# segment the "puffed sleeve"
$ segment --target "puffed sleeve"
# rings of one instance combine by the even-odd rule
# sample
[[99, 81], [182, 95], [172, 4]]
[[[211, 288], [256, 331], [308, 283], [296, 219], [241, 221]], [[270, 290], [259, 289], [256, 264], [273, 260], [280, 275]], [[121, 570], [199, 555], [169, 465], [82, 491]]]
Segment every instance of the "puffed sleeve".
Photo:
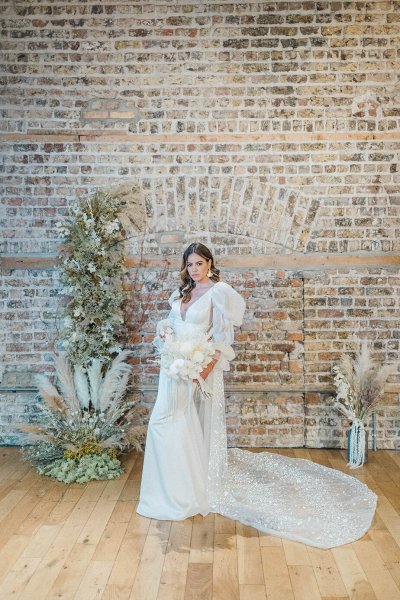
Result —
[[234, 339], [234, 326], [239, 326], [242, 324], [245, 307], [245, 302], [241, 295], [237, 292], [228, 284], [224, 282], [219, 282], [214, 285], [212, 292], [213, 322], [212, 334], [216, 349], [220, 351], [220, 360], [223, 370], [229, 370], [229, 363], [235, 356], [232, 346]]

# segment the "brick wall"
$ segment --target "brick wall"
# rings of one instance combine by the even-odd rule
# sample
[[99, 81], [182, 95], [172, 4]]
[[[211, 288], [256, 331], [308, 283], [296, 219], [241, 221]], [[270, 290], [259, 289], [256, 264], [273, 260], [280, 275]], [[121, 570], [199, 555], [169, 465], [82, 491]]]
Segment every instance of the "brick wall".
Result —
[[[227, 416], [231, 445], [343, 446], [346, 423], [329, 408], [330, 366], [342, 351], [354, 351], [362, 338], [371, 341], [375, 358], [387, 362], [398, 361], [400, 238], [399, 151], [400, 147], [398, 61], [400, 2], [373, 2], [169, 2], [28, 0], [2, 3], [1, 138], [3, 195], [0, 206], [1, 239], [0, 342], [8, 367], [0, 392], [0, 442], [18, 443], [17, 424], [28, 417], [33, 404], [32, 373], [49, 370], [62, 300], [55, 263], [59, 248], [54, 226], [77, 195], [84, 195], [96, 188], [135, 182], [141, 184], [146, 220], [144, 237], [131, 236], [126, 245], [132, 292], [140, 309], [127, 317], [126, 339], [135, 346], [134, 381], [146, 404], [151, 406], [158, 373], [152, 357], [151, 338], [157, 317], [165, 315], [167, 294], [175, 285], [180, 252], [192, 239], [200, 239], [214, 248], [225, 279], [247, 297], [246, 320], [236, 339], [237, 359], [227, 379]], [[385, 403], [378, 420], [378, 446], [392, 448], [400, 446], [397, 412], [400, 377], [394, 375], [386, 388]], [[148, 266], [137, 275], [137, 256], [144, 251]], [[168, 271], [159, 269], [165, 258], [169, 260]]]

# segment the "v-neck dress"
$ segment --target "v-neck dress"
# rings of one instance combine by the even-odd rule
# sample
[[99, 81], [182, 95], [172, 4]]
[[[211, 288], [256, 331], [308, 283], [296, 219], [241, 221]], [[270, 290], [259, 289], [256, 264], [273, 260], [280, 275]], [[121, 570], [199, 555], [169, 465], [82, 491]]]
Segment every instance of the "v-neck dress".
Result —
[[203, 398], [194, 382], [170, 378], [161, 368], [157, 399], [149, 422], [139, 503], [136, 512], [148, 517], [164, 520], [181, 520], [194, 515], [215, 512], [252, 526], [264, 532], [322, 548], [328, 548], [352, 542], [361, 537], [369, 529], [376, 505], [376, 496], [365, 484], [346, 474], [303, 459], [295, 459], [269, 452], [254, 453], [244, 450], [227, 448], [223, 370], [229, 370], [229, 363], [233, 358], [234, 326], [241, 325], [245, 306], [243, 298], [230, 286], [220, 281], [190, 305], [183, 320], [180, 310], [181, 301], [177, 292], [173, 293], [170, 299], [171, 310], [168, 318], [158, 323], [158, 334], [166, 325], [189, 336], [195, 328], [210, 332], [216, 349], [220, 352], [218, 362], [207, 379], [208, 388], [212, 391], [212, 400]]
[[[140, 514], [159, 519], [181, 520], [199, 513], [205, 515], [210, 511], [207, 493], [208, 457], [204, 434], [204, 410], [195, 382], [172, 379], [161, 369], [160, 374], [158, 394], [148, 427], [139, 504], [137, 510]], [[171, 311], [168, 319], [161, 322], [158, 327], [158, 332], [163, 325], [170, 325], [174, 331], [188, 331], [188, 336], [193, 328], [199, 328], [205, 331], [209, 329], [210, 323], [212, 296], [221, 283], [217, 283], [190, 305], [183, 318], [181, 312], [181, 300], [172, 300], [179, 295], [177, 291], [170, 299]]]

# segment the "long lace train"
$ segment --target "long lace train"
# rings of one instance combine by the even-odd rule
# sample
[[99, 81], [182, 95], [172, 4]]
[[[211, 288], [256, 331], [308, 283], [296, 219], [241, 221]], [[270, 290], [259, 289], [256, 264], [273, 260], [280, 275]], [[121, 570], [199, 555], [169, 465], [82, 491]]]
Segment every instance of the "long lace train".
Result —
[[225, 480], [225, 490], [223, 502], [218, 508], [220, 513], [228, 517], [253, 526], [264, 532], [322, 548], [328, 548], [352, 542], [360, 537], [368, 530], [375, 510], [376, 496], [369, 488], [353, 477], [336, 470], [302, 459], [295, 459], [268, 452], [257, 453], [231, 448], [228, 452], [228, 469]]
[[212, 405], [205, 409], [206, 420], [204, 431], [209, 440], [208, 482], [209, 496], [212, 510], [230, 518], [252, 526], [264, 532], [322, 548], [329, 548], [352, 542], [363, 536], [370, 526], [376, 508], [376, 495], [364, 484], [355, 478], [340, 471], [320, 465], [308, 460], [288, 457], [266, 451], [258, 453], [237, 449], [226, 449], [225, 403], [222, 371], [217, 370], [213, 377], [214, 396]]

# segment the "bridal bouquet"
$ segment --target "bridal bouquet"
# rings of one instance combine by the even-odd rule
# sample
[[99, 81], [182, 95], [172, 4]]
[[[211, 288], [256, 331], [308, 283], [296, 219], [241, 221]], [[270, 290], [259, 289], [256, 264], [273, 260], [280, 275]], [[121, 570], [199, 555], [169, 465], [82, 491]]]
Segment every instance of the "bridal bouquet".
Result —
[[203, 379], [201, 378], [200, 374], [213, 358], [215, 354], [215, 348], [210, 338], [204, 331], [192, 328], [186, 328], [181, 331], [174, 331], [169, 325], [163, 329], [163, 334], [164, 342], [161, 344], [155, 344], [160, 354], [160, 365], [170, 377], [174, 379], [191, 380], [197, 380], [203, 393], [207, 394]]

